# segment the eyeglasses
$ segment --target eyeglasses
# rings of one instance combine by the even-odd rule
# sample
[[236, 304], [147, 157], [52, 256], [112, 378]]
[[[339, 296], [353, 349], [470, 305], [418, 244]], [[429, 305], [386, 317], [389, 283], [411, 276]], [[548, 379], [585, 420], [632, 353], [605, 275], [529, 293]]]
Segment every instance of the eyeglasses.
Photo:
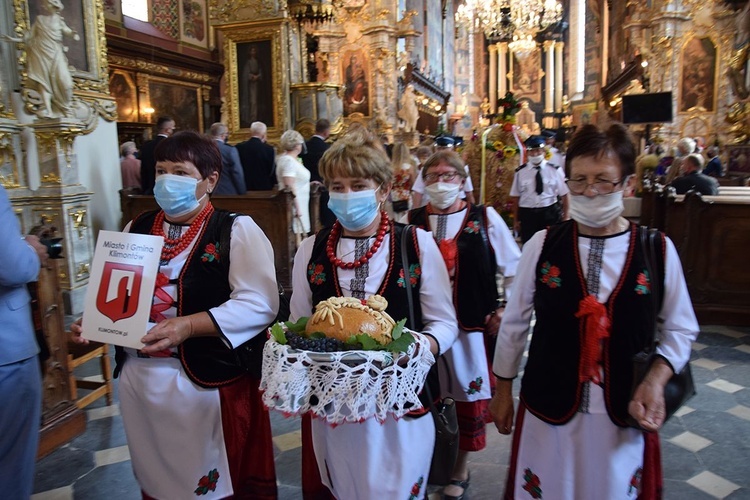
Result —
[[453, 181], [459, 174], [454, 171], [453, 172], [439, 173], [429, 173], [424, 175], [425, 182], [429, 183], [433, 183], [441, 180], [449, 182]]
[[615, 191], [615, 188], [622, 183], [623, 179], [615, 181], [598, 180], [592, 183], [589, 183], [582, 179], [567, 179], [566, 183], [570, 191], [574, 194], [580, 195], [585, 193], [586, 190], [589, 186], [595, 194], [610, 194]]

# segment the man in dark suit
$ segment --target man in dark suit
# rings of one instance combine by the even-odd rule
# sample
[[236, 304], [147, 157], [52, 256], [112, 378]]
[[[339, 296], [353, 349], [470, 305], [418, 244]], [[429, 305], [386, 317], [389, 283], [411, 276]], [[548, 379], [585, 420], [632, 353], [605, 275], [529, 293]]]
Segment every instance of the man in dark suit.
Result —
[[320, 203], [319, 212], [321, 223], [323, 227], [332, 226], [336, 219], [333, 213], [328, 207], [329, 196], [318, 170], [318, 164], [324, 153], [330, 146], [326, 141], [330, 135], [330, 130], [331, 126], [329, 120], [325, 119], [319, 119], [316, 123], [315, 133], [306, 143], [307, 152], [301, 156], [304, 166], [311, 172], [311, 182], [319, 184], [320, 194]]
[[253, 122], [250, 128], [251, 136], [249, 140], [240, 143], [236, 146], [241, 162], [247, 190], [271, 190], [276, 186], [277, 182], [275, 174], [275, 152], [273, 147], [265, 143], [266, 139], [267, 127], [263, 122]]
[[702, 173], [705, 175], [713, 177], [723, 177], [723, 171], [720, 159], [718, 156], [719, 150], [718, 146], [711, 146], [706, 149], [706, 153], [709, 160], [707, 164]]
[[210, 129], [210, 134], [217, 144], [221, 153], [222, 159], [222, 170], [214, 194], [223, 195], [240, 195], [246, 193], [246, 185], [240, 157], [236, 148], [225, 143], [228, 133], [228, 129], [226, 125], [217, 122], [212, 125]]
[[672, 181], [671, 186], [675, 189], [677, 194], [684, 194], [691, 190], [697, 191], [704, 195], [718, 195], [719, 183], [715, 178], [705, 175], [700, 172], [703, 166], [703, 158], [700, 154], [694, 153], [685, 157], [680, 166], [682, 175], [676, 178]]
[[141, 188], [143, 194], [153, 194], [153, 189], [155, 181], [155, 165], [154, 152], [157, 145], [164, 139], [172, 135], [175, 128], [175, 123], [173, 119], [165, 116], [166, 117], [159, 117], [157, 121], [157, 135], [154, 139], [143, 144], [140, 157], [141, 161]]

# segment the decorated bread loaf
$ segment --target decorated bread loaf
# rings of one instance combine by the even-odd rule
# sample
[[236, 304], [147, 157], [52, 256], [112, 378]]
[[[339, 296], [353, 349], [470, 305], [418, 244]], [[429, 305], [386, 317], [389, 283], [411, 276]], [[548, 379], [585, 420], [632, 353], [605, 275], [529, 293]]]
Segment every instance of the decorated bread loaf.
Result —
[[344, 342], [354, 335], [362, 333], [368, 335], [382, 344], [386, 344], [392, 340], [392, 331], [395, 325], [394, 321], [385, 311], [388, 304], [387, 300], [379, 295], [372, 295], [365, 301], [350, 297], [333, 297], [321, 302], [316, 305], [315, 314], [307, 321], [306, 330], [307, 335], [317, 332], [321, 332], [330, 338], [335, 338]]

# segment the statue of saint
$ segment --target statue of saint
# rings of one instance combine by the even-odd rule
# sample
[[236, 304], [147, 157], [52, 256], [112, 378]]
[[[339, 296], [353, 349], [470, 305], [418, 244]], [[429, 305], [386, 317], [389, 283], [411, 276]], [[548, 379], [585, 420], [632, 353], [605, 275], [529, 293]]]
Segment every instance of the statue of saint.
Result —
[[534, 125], [536, 124], [538, 129], [538, 124], [535, 119], [535, 114], [529, 107], [529, 102], [525, 100], [521, 102], [521, 108], [516, 115], [516, 124], [523, 129], [528, 132], [533, 134]]
[[404, 121], [404, 131], [409, 132], [416, 131], [417, 122], [419, 118], [419, 112], [417, 107], [416, 98], [413, 87], [412, 85], [407, 85], [400, 100], [401, 108], [398, 112], [398, 117]]
[[491, 105], [489, 101], [488, 97], [484, 97], [480, 105], [481, 115], [483, 117], [487, 117], [490, 113]]
[[61, 0], [44, 0], [44, 7], [48, 13], [37, 16], [31, 29], [22, 39], [4, 37], [9, 40], [26, 43], [27, 55], [27, 73], [31, 88], [39, 93], [43, 104], [40, 116], [46, 118], [62, 117], [68, 115], [73, 95], [74, 84], [65, 53], [68, 49], [63, 44], [63, 40], [66, 35], [76, 41], [80, 39], [78, 34], [66, 24], [60, 13], [64, 8]]

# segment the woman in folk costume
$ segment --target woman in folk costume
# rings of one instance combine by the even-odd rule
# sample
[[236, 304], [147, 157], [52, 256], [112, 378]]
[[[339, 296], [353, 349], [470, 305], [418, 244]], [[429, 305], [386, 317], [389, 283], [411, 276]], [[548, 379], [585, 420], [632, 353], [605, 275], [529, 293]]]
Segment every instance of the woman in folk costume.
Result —
[[[524, 247], [496, 345], [493, 368], [497, 390], [489, 406], [500, 434], [510, 434], [513, 421], [512, 380], [517, 374], [526, 343], [532, 310], [536, 310], [536, 322], [524, 371], [505, 496], [509, 498], [661, 498], [661, 468], [657, 432], [665, 418], [664, 386], [674, 372], [682, 370], [688, 360], [698, 329], [677, 251], [671, 241], [660, 234], [656, 266], [663, 260], [663, 301], [659, 311], [655, 305], [645, 253], [640, 243], [638, 227], [621, 216], [623, 190], [632, 183], [636, 150], [627, 129], [618, 123], [603, 131], [592, 125], [584, 126], [572, 139], [566, 158], [571, 219], [536, 233]], [[656, 361], [631, 397], [634, 355], [649, 345], [657, 315], [662, 327]], [[629, 415], [647, 432], [626, 426]]]
[[[134, 471], [145, 498], [161, 499], [201, 497], [210, 498], [276, 499], [277, 495], [270, 419], [257, 391], [259, 382], [234, 363], [232, 350], [262, 332], [275, 317], [279, 304], [272, 246], [252, 218], [214, 209], [209, 198], [221, 174], [222, 159], [214, 140], [193, 132], [181, 132], [163, 141], [156, 150], [156, 180], [154, 193], [161, 210], [143, 213], [126, 226], [125, 231], [165, 236], [150, 319], [156, 323], [141, 340], [146, 345], [140, 350], [118, 348], [116, 372], [121, 370], [119, 393], [123, 420]], [[82, 343], [80, 323], [73, 325], [74, 340]]]
[[520, 256], [520, 251], [506, 224], [493, 208], [473, 205], [458, 197], [467, 176], [462, 159], [453, 151], [439, 151], [426, 161], [422, 171], [429, 202], [426, 206], [410, 211], [408, 215], [408, 222], [431, 232], [438, 243], [453, 285], [453, 301], [460, 330], [457, 341], [438, 361], [442, 397], [452, 397], [456, 402], [460, 435], [458, 457], [450, 483], [443, 492], [446, 499], [461, 499], [469, 485], [468, 452], [484, 450], [486, 443], [485, 423], [492, 421], [488, 409], [493, 381], [490, 375], [491, 359], [503, 309], [497, 290], [496, 274], [498, 270], [503, 274], [506, 296]]
[[[291, 320], [312, 315], [317, 303], [333, 296], [355, 297], [364, 300], [375, 294], [383, 295], [388, 301], [387, 313], [397, 321], [410, 315], [405, 286], [413, 287], [415, 328], [428, 337], [431, 352], [436, 356], [447, 350], [456, 339], [457, 325], [452, 310], [449, 279], [436, 244], [429, 234], [413, 227], [406, 235], [402, 234], [403, 226], [392, 222], [381, 208], [389, 194], [392, 177], [391, 163], [376, 138], [363, 128], [343, 136], [326, 151], [318, 166], [330, 194], [329, 207], [338, 219], [334, 225], [303, 241], [295, 256], [291, 305]], [[435, 439], [435, 426], [427, 409], [420, 409], [401, 419], [388, 418], [382, 423], [371, 417], [359, 423], [345, 423], [334, 427], [321, 419], [312, 419], [310, 436], [310, 418], [303, 420], [303, 491], [306, 498], [320, 498], [329, 495], [324, 488], [316, 487], [315, 482], [321, 480], [334, 497], [344, 500], [424, 498]], [[401, 254], [401, 238], [406, 236], [409, 270], [403, 270]], [[317, 460], [317, 469], [310, 467]]]

